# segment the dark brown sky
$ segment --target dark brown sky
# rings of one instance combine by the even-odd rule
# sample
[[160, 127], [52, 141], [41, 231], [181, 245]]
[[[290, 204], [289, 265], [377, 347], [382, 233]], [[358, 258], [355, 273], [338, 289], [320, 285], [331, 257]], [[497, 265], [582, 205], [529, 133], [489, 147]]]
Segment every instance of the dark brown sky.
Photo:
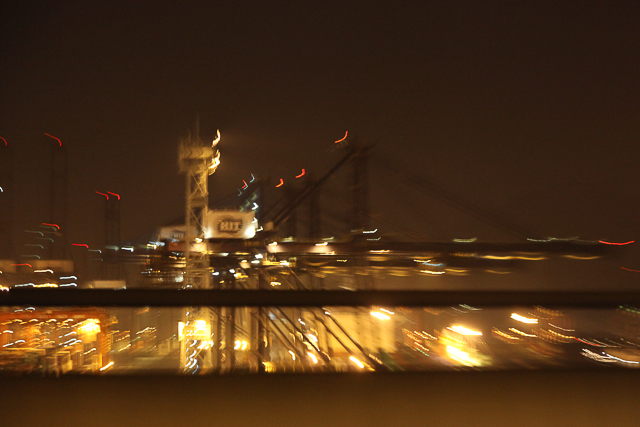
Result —
[[[210, 181], [212, 201], [235, 192], [251, 174], [291, 178], [302, 168], [319, 173], [339, 157], [332, 144], [347, 131], [377, 142], [377, 157], [398, 159], [406, 170], [428, 177], [453, 194], [544, 235], [593, 239], [640, 240], [638, 189], [640, 86], [640, 3], [632, 2], [485, 1], [481, 2], [332, 2], [188, 2], [64, 2], [37, 4], [5, 1], [0, 7], [0, 134], [14, 147], [16, 229], [24, 230], [48, 220], [47, 156], [51, 141], [44, 132], [60, 137], [69, 153], [69, 233], [71, 240], [98, 244], [103, 235], [101, 201], [94, 191], [110, 191], [122, 194], [123, 238], [132, 239], [183, 214], [184, 180], [177, 172], [177, 142], [199, 114], [203, 136], [212, 137], [218, 127], [222, 133], [222, 165]], [[372, 167], [375, 210], [388, 212], [406, 227], [438, 240], [462, 237], [497, 238], [483, 225], [425, 197], [382, 168]]]

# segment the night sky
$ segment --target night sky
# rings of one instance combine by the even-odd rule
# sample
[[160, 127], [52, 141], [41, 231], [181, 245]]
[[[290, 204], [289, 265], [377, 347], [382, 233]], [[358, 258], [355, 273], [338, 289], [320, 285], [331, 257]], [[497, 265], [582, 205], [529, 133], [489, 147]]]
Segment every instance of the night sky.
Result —
[[[347, 132], [377, 144], [371, 166], [373, 211], [425, 239], [448, 240], [454, 238], [513, 239], [415, 190], [381, 163], [391, 159], [405, 170], [429, 180], [449, 193], [544, 236], [617, 241], [640, 240], [638, 178], [640, 123], [640, 2], [481, 1], [477, 2], [298, 2], [115, 2], [65, 1], [41, 3], [3, 2], [0, 6], [0, 135], [13, 147], [15, 174], [14, 204], [16, 235], [49, 220], [49, 154], [54, 140], [44, 133], [59, 137], [69, 154], [69, 241], [99, 245], [104, 239], [103, 199], [95, 191], [119, 193], [122, 197], [122, 238], [130, 241], [184, 215], [184, 178], [177, 169], [178, 143], [199, 116], [202, 138], [212, 139], [220, 128], [221, 167], [210, 179], [211, 204], [234, 193], [252, 174], [290, 180], [304, 168], [319, 175], [342, 156], [333, 143]], [[618, 265], [640, 269], [640, 258], [634, 248]], [[398, 231], [381, 226], [381, 231], [391, 236]]]

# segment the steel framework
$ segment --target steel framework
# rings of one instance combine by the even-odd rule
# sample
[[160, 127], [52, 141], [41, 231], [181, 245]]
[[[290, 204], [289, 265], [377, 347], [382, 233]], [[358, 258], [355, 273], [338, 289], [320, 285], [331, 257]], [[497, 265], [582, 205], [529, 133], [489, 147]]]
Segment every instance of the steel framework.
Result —
[[[210, 146], [206, 146], [199, 136], [199, 127], [196, 123], [195, 133], [189, 133], [186, 138], [181, 140], [179, 148], [179, 171], [186, 174], [186, 204], [185, 227], [185, 268], [184, 287], [195, 289], [210, 289], [209, 260], [206, 253], [205, 232], [205, 222], [208, 206], [208, 176], [214, 173], [220, 162], [220, 155], [216, 147], [220, 139], [220, 132]], [[181, 366], [185, 372], [198, 373], [205, 372], [212, 367], [211, 349], [213, 345], [211, 338], [212, 312], [208, 309], [195, 307], [190, 307], [185, 310], [184, 337], [181, 346]]]

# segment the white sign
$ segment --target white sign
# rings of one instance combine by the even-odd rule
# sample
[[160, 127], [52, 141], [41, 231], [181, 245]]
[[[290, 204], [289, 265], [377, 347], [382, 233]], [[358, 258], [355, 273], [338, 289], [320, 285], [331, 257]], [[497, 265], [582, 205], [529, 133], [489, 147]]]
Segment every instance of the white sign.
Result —
[[254, 212], [222, 211], [208, 211], [205, 223], [205, 238], [236, 239], [249, 239], [254, 237], [257, 223]]

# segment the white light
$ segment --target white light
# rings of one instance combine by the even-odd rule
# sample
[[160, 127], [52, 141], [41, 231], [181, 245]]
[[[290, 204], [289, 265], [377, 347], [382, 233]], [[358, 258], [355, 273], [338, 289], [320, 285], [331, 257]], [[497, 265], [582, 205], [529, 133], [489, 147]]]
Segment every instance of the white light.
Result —
[[113, 366], [114, 364], [113, 360], [112, 362], [110, 362], [106, 365], [99, 369], [101, 370], [99, 371], [103, 371]]
[[463, 326], [455, 325], [454, 326], [447, 328], [449, 329], [460, 334], [465, 335], [481, 336], [482, 332], [469, 329]]
[[260, 207], [259, 206], [258, 204], [254, 202], [253, 205], [252, 210], [256, 210]]
[[288, 352], [289, 352], [292, 357], [292, 358], [295, 362], [296, 358], [296, 356], [293, 351], [289, 350]]
[[358, 367], [362, 369], [365, 365], [359, 360], [356, 357], [352, 356], [351, 355], [349, 359], [355, 363]]
[[318, 361], [316, 356], [314, 355], [310, 352], [307, 352], [308, 356], [312, 359], [314, 364], [317, 364]]
[[234, 344], [235, 344], [234, 346], [234, 350], [238, 350], [241, 346], [242, 345], [241, 341], [237, 340], [236, 340]]
[[525, 323], [530, 324], [536, 324], [538, 323], [538, 319], [532, 318], [528, 318], [520, 315], [516, 313], [512, 313], [510, 317], [515, 320]]
[[387, 315], [376, 311], [372, 311], [369, 313], [373, 316], [378, 318], [382, 320], [389, 320], [390, 318], [391, 317]]
[[373, 234], [377, 232], [377, 229], [373, 229], [375, 230], [366, 231], [368, 230], [363, 231], [364, 234]]
[[328, 244], [328, 242], [325, 242], [321, 243], [317, 243], [316, 246], [327, 246]]
[[212, 145], [212, 147], [216, 146], [220, 140], [220, 132], [221, 131], [217, 130], [217, 137], [213, 140]]

